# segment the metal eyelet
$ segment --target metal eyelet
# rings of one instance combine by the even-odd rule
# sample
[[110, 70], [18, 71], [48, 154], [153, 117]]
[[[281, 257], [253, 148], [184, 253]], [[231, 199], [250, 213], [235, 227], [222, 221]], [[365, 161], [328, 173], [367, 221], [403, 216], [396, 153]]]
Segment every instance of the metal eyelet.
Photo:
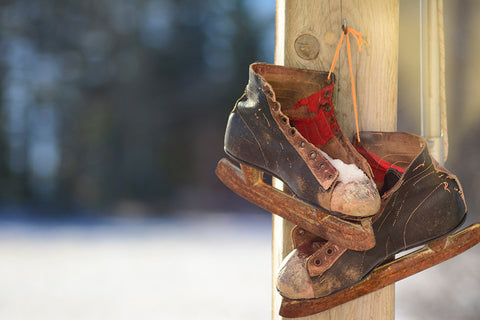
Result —
[[264, 86], [263, 90], [266, 95], [270, 97], [273, 97], [273, 93], [269, 87], [268, 86]]
[[311, 151], [309, 155], [311, 159], [314, 159], [316, 156], [316, 154], [313, 150], [312, 153]]

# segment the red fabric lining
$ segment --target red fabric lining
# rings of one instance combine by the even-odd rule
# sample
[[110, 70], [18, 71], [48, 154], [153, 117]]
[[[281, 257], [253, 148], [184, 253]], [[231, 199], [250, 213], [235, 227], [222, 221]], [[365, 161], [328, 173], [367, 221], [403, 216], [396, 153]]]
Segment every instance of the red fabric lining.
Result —
[[356, 149], [368, 162], [372, 169], [374, 176], [374, 182], [383, 182], [386, 173], [389, 168], [394, 168], [402, 174], [406, 171], [401, 168], [386, 161], [375, 154], [369, 151], [362, 146], [355, 144]]
[[308, 97], [301, 100], [294, 104], [296, 109], [306, 105], [309, 112], [317, 115], [313, 118], [291, 118], [290, 121], [307, 140], [318, 147], [325, 145], [339, 130], [335, 115], [333, 109], [333, 105], [331, 101], [333, 93], [334, 83], [314, 93]]

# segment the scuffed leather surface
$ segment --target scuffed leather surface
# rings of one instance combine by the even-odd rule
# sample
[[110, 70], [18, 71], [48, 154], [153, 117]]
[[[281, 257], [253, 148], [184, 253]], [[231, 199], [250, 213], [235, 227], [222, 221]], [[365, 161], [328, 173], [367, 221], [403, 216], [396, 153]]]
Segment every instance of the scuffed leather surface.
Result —
[[[311, 277], [316, 298], [324, 297], [347, 288], [359, 282], [371, 272], [374, 268], [403, 250], [430, 242], [451, 232], [461, 224], [467, 211], [462, 189], [457, 178], [436, 162], [428, 152], [425, 141], [420, 137], [406, 133], [362, 132], [361, 140], [365, 147], [398, 165], [407, 169], [393, 187], [382, 196], [382, 209], [376, 217], [373, 225], [376, 239], [376, 247], [366, 251], [357, 251], [347, 250], [333, 265], [320, 276]], [[302, 251], [301, 256], [305, 255], [313, 250], [314, 241], [308, 247], [307, 243], [296, 249]]]
[[[295, 102], [332, 83], [327, 80], [328, 73], [324, 72], [306, 70], [263, 64], [254, 64], [250, 67], [249, 80], [244, 96], [238, 100], [229, 118], [225, 136], [225, 151], [234, 158], [249, 165], [259, 168], [281, 179], [297, 197], [309, 203], [327, 210], [331, 210], [330, 201], [332, 192], [339, 172], [320, 154], [319, 150], [304, 139], [294, 128], [290, 128], [288, 117], [282, 113], [288, 114], [288, 108], [293, 107]], [[371, 177], [371, 170], [364, 158], [361, 157], [340, 131], [336, 136], [327, 143], [327, 152], [333, 153], [333, 157], [339, 158], [348, 163], [354, 163], [365, 171], [366, 175]], [[302, 149], [316, 151], [315, 160], [308, 159], [310, 151], [306, 152]], [[281, 111], [280, 118], [276, 112], [275, 108]]]

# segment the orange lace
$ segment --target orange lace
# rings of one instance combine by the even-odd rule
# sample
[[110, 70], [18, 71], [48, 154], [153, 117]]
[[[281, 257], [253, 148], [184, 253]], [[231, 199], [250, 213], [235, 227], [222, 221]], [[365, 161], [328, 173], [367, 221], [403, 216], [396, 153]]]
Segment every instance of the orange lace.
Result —
[[354, 110], [356, 126], [357, 136], [358, 141], [360, 142], [359, 130], [358, 117], [355, 86], [353, 74], [351, 53], [350, 42], [348, 34], [352, 34], [356, 38], [358, 47], [360, 52], [363, 50], [361, 46], [363, 42], [362, 37], [362, 33], [358, 32], [351, 28], [346, 27], [340, 38], [331, 67], [329, 72], [328, 79], [330, 79], [331, 74], [335, 68], [336, 62], [337, 62], [344, 36], [347, 35], [347, 51], [350, 71], [352, 92], [352, 95]]

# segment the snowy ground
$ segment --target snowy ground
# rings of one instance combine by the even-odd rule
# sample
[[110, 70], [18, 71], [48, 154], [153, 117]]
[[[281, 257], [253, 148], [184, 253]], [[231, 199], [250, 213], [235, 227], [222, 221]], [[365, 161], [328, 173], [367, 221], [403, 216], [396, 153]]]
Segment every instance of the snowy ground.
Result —
[[[0, 319], [18, 320], [22, 319], [116, 319], [269, 319], [271, 311], [270, 291], [271, 220], [268, 215], [197, 215], [171, 220], [157, 219], [141, 220], [121, 219], [100, 221], [93, 223], [54, 223], [44, 224], [9, 221], [0, 221]], [[480, 245], [457, 258], [398, 283], [396, 293], [396, 319], [480, 319], [480, 277], [478, 273], [480, 258]]]

